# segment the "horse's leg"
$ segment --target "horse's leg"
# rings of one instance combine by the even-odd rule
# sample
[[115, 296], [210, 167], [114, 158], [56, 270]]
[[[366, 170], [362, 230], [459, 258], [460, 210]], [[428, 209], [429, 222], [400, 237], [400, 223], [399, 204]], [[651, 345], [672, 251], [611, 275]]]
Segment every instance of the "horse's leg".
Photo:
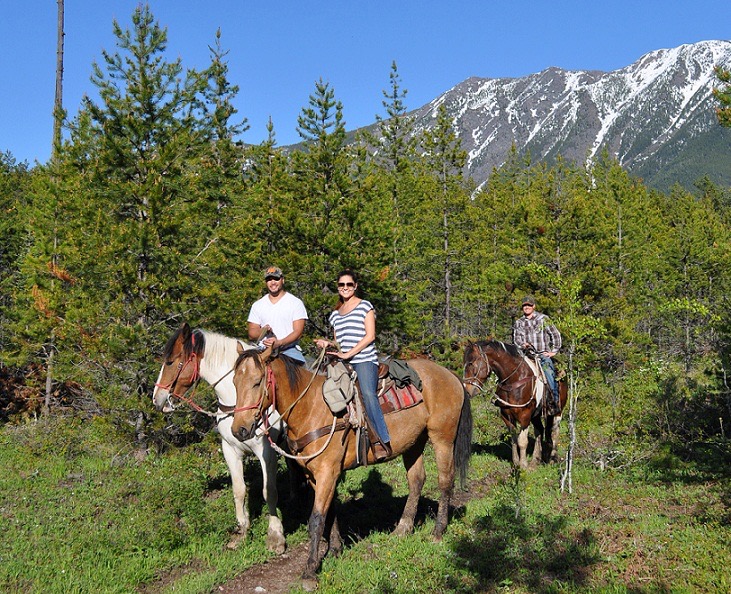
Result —
[[268, 528], [266, 541], [267, 549], [277, 554], [284, 553], [286, 546], [283, 525], [277, 513], [278, 493], [276, 481], [278, 462], [277, 457], [266, 436], [258, 436], [247, 443], [260, 462], [263, 476], [263, 494], [268, 510]]
[[454, 445], [452, 441], [448, 441], [440, 440], [438, 435], [432, 435], [432, 443], [435, 455], [438, 472], [438, 481], [440, 492], [440, 496], [436, 520], [433, 535], [437, 540], [441, 540], [448, 523], [449, 506], [453, 492], [455, 471], [454, 462]]
[[543, 462], [543, 447], [546, 436], [546, 432], [540, 416], [535, 416], [531, 422], [534, 428], [535, 442], [531, 460], [529, 466], [532, 468], [536, 468], [539, 464]]
[[[527, 449], [529, 440], [528, 436], [529, 426], [524, 428], [520, 428], [516, 435], [514, 432], [514, 448], [517, 448], [518, 460], [517, 466], [524, 470], [526, 470], [528, 466], [527, 457]], [[513, 456], [514, 465], [515, 464], [516, 454], [515, 449], [514, 449]]]
[[326, 531], [328, 534], [328, 551], [337, 557], [342, 553], [343, 547], [343, 543], [340, 532], [336, 509], [337, 504], [337, 500], [334, 500], [330, 508], [326, 524]]
[[557, 450], [558, 448], [558, 442], [560, 429], [561, 415], [556, 415], [558, 416], [549, 417], [550, 423], [546, 430], [547, 436], [550, 442], [548, 461], [553, 463], [559, 461]]
[[426, 435], [419, 438], [416, 444], [402, 454], [402, 458], [407, 475], [407, 479], [409, 487], [409, 494], [401, 517], [393, 533], [398, 536], [403, 536], [412, 533], [420, 496], [426, 479], [426, 474], [423, 457], [423, 451], [425, 446]]
[[304, 498], [309, 496], [307, 479], [300, 464], [290, 458], [286, 458], [286, 463], [288, 468], [289, 486], [289, 495], [288, 499], [289, 503], [294, 504], [299, 503]]
[[222, 451], [231, 477], [236, 517], [238, 525], [237, 529], [237, 533], [233, 535], [227, 546], [230, 549], [236, 549], [240, 543], [245, 539], [250, 525], [249, 514], [246, 502], [246, 493], [247, 489], [244, 478], [242, 454], [241, 450], [236, 448], [223, 439], [222, 442]]
[[327, 516], [334, 497], [338, 473], [334, 465], [328, 468], [323, 462], [321, 471], [314, 477], [315, 495], [312, 511], [308, 523], [309, 548], [308, 557], [302, 577], [304, 589], [309, 591], [317, 587], [317, 573], [324, 555], [320, 555], [320, 541], [323, 537], [326, 526]]

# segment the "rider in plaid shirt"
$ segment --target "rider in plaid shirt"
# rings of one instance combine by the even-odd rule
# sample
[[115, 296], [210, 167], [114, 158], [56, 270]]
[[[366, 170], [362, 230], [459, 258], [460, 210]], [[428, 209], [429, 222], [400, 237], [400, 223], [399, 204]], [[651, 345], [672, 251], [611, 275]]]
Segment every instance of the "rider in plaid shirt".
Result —
[[546, 377], [547, 382], [555, 404], [559, 406], [559, 395], [553, 358], [561, 347], [562, 341], [560, 333], [545, 314], [535, 311], [535, 299], [531, 296], [525, 296], [522, 301], [523, 316], [515, 321], [513, 328], [513, 341], [515, 345], [523, 349], [534, 349], [537, 354]]

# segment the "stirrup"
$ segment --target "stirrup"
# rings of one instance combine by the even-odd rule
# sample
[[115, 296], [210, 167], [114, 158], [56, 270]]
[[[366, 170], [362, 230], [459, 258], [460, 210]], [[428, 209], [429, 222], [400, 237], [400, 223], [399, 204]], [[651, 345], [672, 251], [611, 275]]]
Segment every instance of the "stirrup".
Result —
[[377, 441], [372, 444], [373, 448], [374, 457], [376, 461], [381, 461], [390, 458], [393, 454], [393, 452], [389, 442], [384, 443]]

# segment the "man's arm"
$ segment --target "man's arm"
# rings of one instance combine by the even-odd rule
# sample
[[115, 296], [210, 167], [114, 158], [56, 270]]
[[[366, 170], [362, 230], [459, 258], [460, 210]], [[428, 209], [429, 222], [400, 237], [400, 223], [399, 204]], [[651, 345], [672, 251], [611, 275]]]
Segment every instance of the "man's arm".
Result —
[[546, 353], [549, 357], [553, 357], [558, 352], [562, 345], [562, 339], [561, 335], [556, 326], [551, 323], [549, 323], [546, 328], [546, 333], [548, 337], [547, 343], [547, 347], [550, 348], [550, 352]]
[[283, 348], [297, 342], [304, 332], [305, 324], [306, 320], [304, 319], [293, 320], [293, 331], [288, 335], [282, 339], [274, 338], [269, 338], [264, 340], [264, 344], [273, 348]]
[[267, 325], [262, 326], [257, 323], [252, 322], [248, 322], [248, 336], [250, 340], [254, 341], [258, 340], [262, 333], [264, 329], [271, 330], [271, 328]]

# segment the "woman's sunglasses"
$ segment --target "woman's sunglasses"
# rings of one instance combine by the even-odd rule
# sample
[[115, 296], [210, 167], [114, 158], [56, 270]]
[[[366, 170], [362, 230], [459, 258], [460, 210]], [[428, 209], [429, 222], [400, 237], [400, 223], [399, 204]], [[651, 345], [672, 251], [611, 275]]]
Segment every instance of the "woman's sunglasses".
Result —
[[353, 288], [355, 287], [355, 283], [351, 282], [346, 282], [344, 283], [337, 283], [338, 288]]

